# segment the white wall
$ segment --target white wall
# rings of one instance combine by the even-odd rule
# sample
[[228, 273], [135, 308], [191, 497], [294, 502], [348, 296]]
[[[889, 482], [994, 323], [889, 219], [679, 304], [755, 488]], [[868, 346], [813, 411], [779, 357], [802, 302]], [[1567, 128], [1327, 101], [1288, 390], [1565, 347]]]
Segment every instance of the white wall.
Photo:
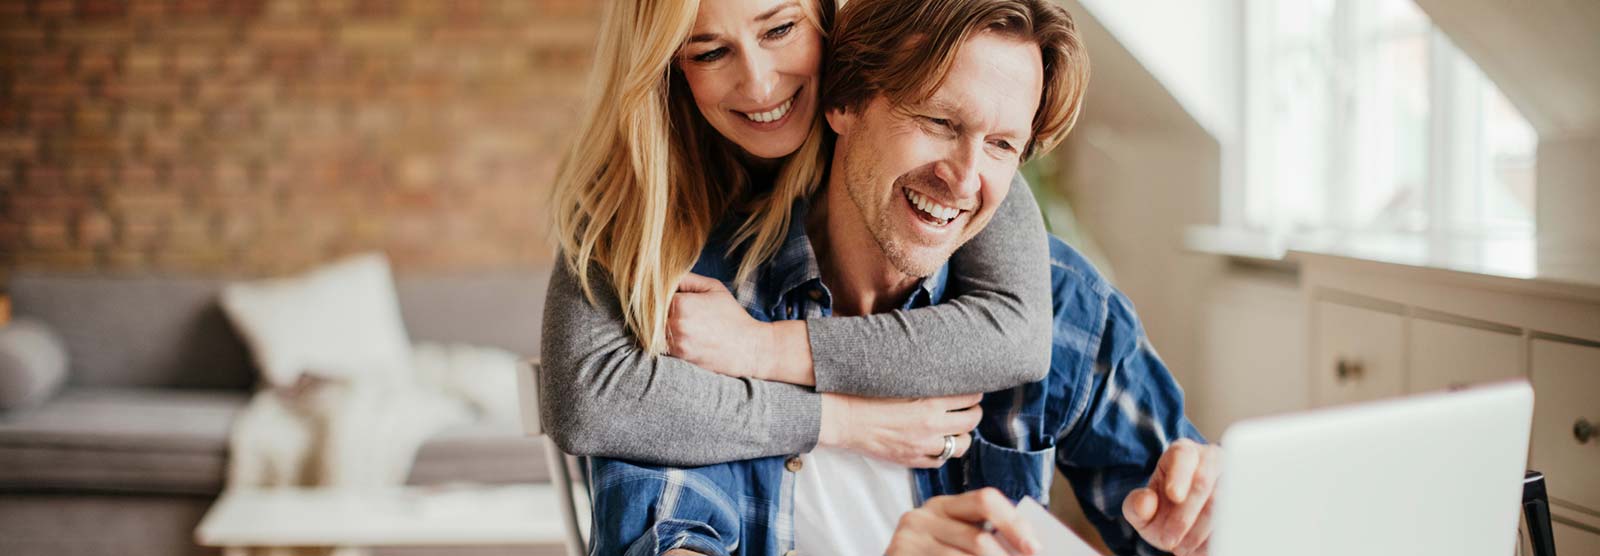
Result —
[[[1111, 34], [1210, 136], [1221, 148], [1218, 169], [1222, 191], [1233, 191], [1244, 183], [1244, 67], [1245, 61], [1244, 0], [1078, 0], [1078, 5]], [[1236, 222], [1240, 218], [1230, 206], [1218, 206], [1224, 222]]]
[[1224, 147], [1172, 89], [1181, 79], [1162, 81], [1111, 30], [1099, 23], [1098, 13], [1067, 0], [1064, 4], [1078, 19], [1094, 68], [1081, 122], [1058, 151], [1063, 179], [1060, 187], [1113, 266], [1118, 286], [1134, 301], [1151, 340], [1186, 391], [1190, 416], [1209, 438], [1217, 438], [1227, 424], [1244, 417], [1305, 407], [1309, 391], [1304, 382], [1305, 370], [1303, 308], [1293, 276], [1238, 269], [1216, 256], [1191, 252], [1181, 244], [1185, 228], [1218, 223]]

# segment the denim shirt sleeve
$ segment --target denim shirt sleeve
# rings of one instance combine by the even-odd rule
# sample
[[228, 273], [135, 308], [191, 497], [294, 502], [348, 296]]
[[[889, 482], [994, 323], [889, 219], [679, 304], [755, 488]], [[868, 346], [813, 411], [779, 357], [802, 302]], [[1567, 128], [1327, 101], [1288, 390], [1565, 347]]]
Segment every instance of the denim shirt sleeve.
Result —
[[723, 556], [737, 550], [742, 517], [722, 486], [711, 484], [705, 475], [690, 470], [639, 464], [605, 458], [591, 458], [591, 476], [595, 519], [592, 524], [591, 541], [592, 554], [621, 554], [629, 556], [657, 556], [671, 550], [681, 548], [710, 556]]
[[1064, 429], [1056, 455], [1058, 467], [1070, 483], [1090, 522], [1097, 527], [1108, 547], [1118, 554], [1164, 554], [1144, 541], [1122, 515], [1122, 502], [1130, 492], [1145, 485], [1166, 448], [1181, 437], [1204, 443], [1204, 438], [1185, 416], [1182, 390], [1148, 340], [1128, 298], [1113, 289], [1105, 299], [1104, 325], [1094, 363], [1081, 377], [1081, 394], [1073, 405], [1082, 409], [1076, 425]]

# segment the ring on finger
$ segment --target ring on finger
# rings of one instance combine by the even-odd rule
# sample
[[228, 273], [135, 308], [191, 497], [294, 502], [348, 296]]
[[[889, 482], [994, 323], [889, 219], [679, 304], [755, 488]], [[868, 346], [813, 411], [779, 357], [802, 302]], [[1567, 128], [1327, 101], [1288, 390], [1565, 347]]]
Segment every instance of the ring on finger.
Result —
[[956, 447], [956, 439], [955, 435], [945, 435], [943, 449], [939, 455], [935, 459], [941, 463], [947, 461], [955, 453]]

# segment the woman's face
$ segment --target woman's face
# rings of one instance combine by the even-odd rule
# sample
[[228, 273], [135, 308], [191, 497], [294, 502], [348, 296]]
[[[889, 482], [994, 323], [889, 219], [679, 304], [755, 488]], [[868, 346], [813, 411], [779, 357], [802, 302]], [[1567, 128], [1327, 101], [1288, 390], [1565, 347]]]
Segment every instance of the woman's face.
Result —
[[720, 134], [757, 158], [770, 159], [782, 158], [798, 150], [810, 130], [816, 111], [823, 38], [799, 0], [701, 0], [696, 21], [687, 43], [681, 48], [677, 62], [701, 114]]

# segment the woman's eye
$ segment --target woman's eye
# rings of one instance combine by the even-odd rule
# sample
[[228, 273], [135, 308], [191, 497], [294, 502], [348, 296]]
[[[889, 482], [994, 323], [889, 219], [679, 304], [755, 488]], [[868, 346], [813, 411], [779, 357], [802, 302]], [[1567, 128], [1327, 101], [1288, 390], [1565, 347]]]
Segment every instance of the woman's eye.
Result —
[[790, 33], [795, 27], [795, 22], [789, 22], [769, 30], [766, 34], [766, 38], [771, 39], [780, 38]]
[[923, 119], [930, 124], [947, 130], [952, 128], [951, 120], [946, 119], [923, 116]]
[[693, 56], [692, 59], [697, 62], [711, 62], [719, 59], [726, 55], [728, 49], [724, 47], [725, 48], [719, 48]]
[[1010, 142], [1003, 140], [997, 140], [991, 143], [996, 147], [1004, 151], [1008, 152], [1012, 152], [1015, 150], [1012, 146]]

